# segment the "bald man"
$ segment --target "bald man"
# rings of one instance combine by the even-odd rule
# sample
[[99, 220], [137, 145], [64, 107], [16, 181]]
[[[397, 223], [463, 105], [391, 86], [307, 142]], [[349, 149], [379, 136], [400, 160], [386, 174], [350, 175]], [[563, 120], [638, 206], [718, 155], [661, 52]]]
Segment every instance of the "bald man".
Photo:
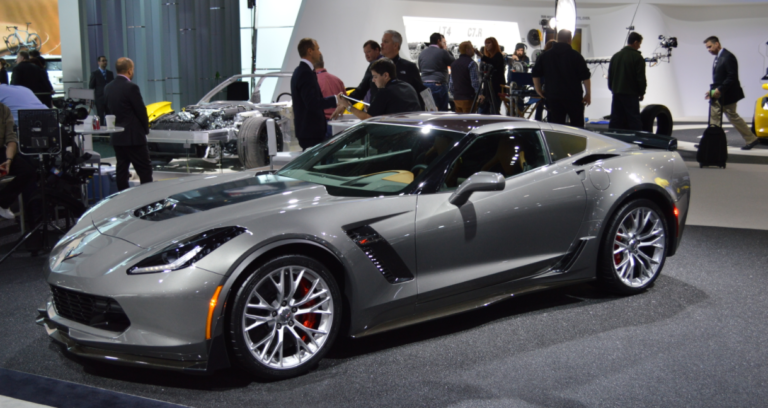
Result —
[[146, 108], [138, 86], [131, 81], [134, 74], [134, 64], [131, 59], [123, 57], [118, 59], [116, 63], [116, 78], [105, 87], [104, 94], [108, 110], [116, 116], [115, 126], [126, 128], [123, 132], [112, 133], [111, 138], [117, 161], [116, 170], [117, 186], [120, 191], [129, 188], [129, 166], [132, 164], [139, 177], [142, 184], [152, 182], [152, 170], [146, 136], [149, 132], [149, 122]]

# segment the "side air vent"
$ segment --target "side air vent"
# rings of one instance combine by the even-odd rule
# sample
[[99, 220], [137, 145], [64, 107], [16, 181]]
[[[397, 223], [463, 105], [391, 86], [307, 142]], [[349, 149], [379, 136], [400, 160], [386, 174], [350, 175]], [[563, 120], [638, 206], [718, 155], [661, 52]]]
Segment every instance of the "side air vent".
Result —
[[366, 255], [387, 281], [392, 284], [405, 282], [412, 280], [414, 276], [391, 245], [370, 226], [362, 226], [345, 232]]
[[608, 159], [619, 156], [616, 154], [592, 154], [577, 160], [573, 162], [573, 164], [579, 166], [595, 162]]

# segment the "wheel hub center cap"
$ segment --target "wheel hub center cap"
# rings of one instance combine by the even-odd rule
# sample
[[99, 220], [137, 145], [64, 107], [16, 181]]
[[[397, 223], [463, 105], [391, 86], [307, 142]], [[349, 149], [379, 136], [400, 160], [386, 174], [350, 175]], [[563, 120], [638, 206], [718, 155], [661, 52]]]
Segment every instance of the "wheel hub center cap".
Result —
[[293, 315], [290, 308], [288, 307], [284, 307], [279, 310], [277, 316], [277, 322], [281, 324], [288, 324], [288, 322], [292, 320]]
[[634, 240], [631, 240], [629, 245], [630, 251], [634, 253], [637, 252], [639, 245], [639, 241], [632, 239]]

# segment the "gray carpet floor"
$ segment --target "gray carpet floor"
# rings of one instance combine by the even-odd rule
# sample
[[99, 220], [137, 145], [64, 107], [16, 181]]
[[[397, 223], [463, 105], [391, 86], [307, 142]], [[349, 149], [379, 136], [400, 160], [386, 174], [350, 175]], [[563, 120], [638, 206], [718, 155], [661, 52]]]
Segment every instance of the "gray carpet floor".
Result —
[[768, 337], [767, 254], [768, 231], [688, 226], [679, 254], [669, 259], [658, 282], [645, 293], [630, 297], [612, 297], [586, 284], [509, 300], [483, 309], [363, 339], [339, 342], [317, 370], [296, 379], [270, 383], [255, 382], [239, 370], [229, 369], [205, 377], [114, 366], [82, 360], [69, 355], [49, 340], [41, 327], [34, 325], [35, 309], [49, 296], [42, 270], [45, 258], [13, 257], [0, 267], [0, 328], [0, 367], [188, 406], [331, 407], [359, 406], [374, 407], [410, 406], [445, 407], [760, 407], [768, 400], [768, 357], [764, 341]]

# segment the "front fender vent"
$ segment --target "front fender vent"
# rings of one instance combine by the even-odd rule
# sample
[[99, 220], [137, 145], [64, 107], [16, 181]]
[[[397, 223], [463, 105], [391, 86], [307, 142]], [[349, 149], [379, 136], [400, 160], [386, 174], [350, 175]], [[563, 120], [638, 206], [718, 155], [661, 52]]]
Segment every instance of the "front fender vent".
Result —
[[366, 255], [387, 281], [392, 284], [406, 282], [414, 279], [413, 275], [409, 269], [391, 245], [370, 226], [362, 226], [345, 232]]

